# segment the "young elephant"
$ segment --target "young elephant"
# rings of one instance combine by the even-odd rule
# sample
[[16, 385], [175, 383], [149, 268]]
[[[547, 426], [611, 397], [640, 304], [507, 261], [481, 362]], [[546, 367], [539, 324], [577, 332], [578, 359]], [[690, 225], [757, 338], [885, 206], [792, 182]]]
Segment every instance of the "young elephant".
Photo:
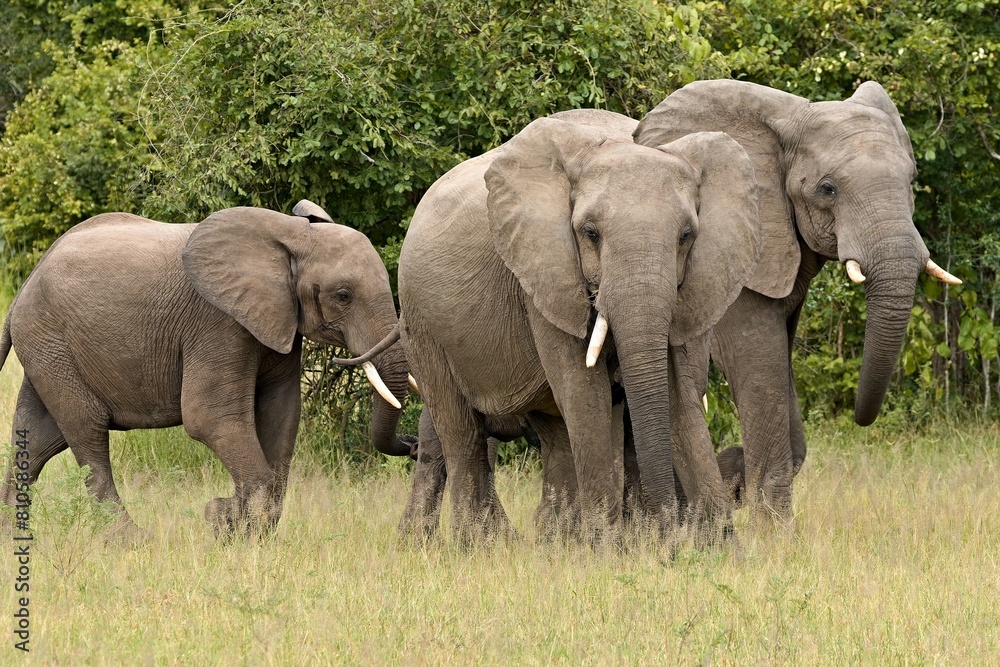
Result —
[[[373, 384], [382, 386], [373, 411], [371, 434], [374, 445], [386, 454], [409, 454], [410, 446], [395, 435], [407, 378], [397, 319], [387, 272], [373, 246], [362, 233], [329, 222], [320, 207], [305, 201], [296, 206], [297, 217], [257, 208], [232, 208], [215, 213], [199, 224], [166, 224], [123, 213], [102, 214], [73, 227], [49, 248], [14, 300], [0, 337], [0, 365], [13, 345], [25, 370], [13, 422], [14, 440], [27, 440], [27, 450], [15, 452], [0, 493], [0, 499], [10, 506], [51, 457], [69, 447], [80, 465], [90, 465], [88, 487], [97, 500], [120, 502], [110, 466], [108, 431], [183, 425], [190, 436], [208, 445], [220, 458], [235, 481], [235, 496], [209, 501], [205, 516], [221, 536], [240, 526], [268, 532], [279, 519], [300, 414], [300, 363], [302, 336], [359, 353]], [[135, 528], [122, 509], [123, 526]]]
[[[631, 143], [635, 121], [606, 111], [577, 110], [534, 121], [506, 145], [459, 165], [432, 185], [416, 210], [401, 251], [399, 269], [402, 334], [408, 357], [439, 436], [447, 469], [456, 531], [461, 537], [509, 531], [509, 523], [494, 491], [484, 429], [487, 416], [524, 416], [543, 442], [546, 489], [568, 487], [558, 476], [572, 470], [584, 519], [594, 527], [615, 528], [621, 520], [624, 471], [620, 408], [612, 404], [612, 373], [617, 362], [630, 409], [644, 491], [662, 526], [673, 524], [677, 513], [672, 462], [668, 347], [699, 336], [723, 314], [753, 269], [759, 249], [756, 188], [749, 159], [738, 145], [723, 133], [706, 133], [652, 149]], [[615, 344], [602, 353], [603, 334], [609, 331]], [[409, 529], [431, 528], [411, 518]]]

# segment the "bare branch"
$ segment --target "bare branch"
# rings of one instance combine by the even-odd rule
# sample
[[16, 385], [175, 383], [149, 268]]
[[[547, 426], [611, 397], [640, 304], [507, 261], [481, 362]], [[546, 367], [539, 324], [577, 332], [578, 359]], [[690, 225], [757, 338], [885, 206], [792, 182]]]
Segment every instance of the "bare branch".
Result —
[[1000, 161], [1000, 156], [991, 146], [985, 131], [982, 126], [976, 125], [977, 129], [985, 147], [989, 155], [994, 159]]

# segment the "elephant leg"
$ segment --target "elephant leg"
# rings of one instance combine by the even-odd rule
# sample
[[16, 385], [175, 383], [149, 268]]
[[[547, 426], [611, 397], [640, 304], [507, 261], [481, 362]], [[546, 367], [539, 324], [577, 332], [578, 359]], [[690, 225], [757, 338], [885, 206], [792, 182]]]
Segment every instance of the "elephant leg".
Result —
[[797, 475], [805, 460], [807, 448], [805, 438], [804, 430], [791, 363], [789, 363], [789, 432], [792, 462], [792, 472], [793, 476]]
[[513, 530], [496, 493], [492, 466], [489, 457], [487, 436], [481, 419], [463, 398], [453, 393], [446, 400], [430, 405], [433, 423], [440, 439], [447, 472], [447, 482], [450, 490], [454, 533], [461, 544], [470, 544], [483, 538], [487, 540], [512, 534]]
[[620, 533], [624, 487], [623, 443], [620, 425], [616, 429], [612, 413], [611, 383], [605, 363], [601, 361], [593, 368], [587, 368], [585, 362], [585, 345], [582, 341], [554, 327], [532, 306], [527, 311], [540, 361], [568, 433], [577, 480], [581, 519], [586, 530], [613, 535]]
[[756, 516], [786, 519], [791, 511], [792, 456], [789, 434], [790, 376], [788, 342], [785, 315], [780, 302], [745, 289], [714, 330], [712, 348], [713, 357], [724, 373], [730, 385], [739, 415], [743, 441], [744, 481], [746, 492], [744, 500]]
[[272, 382], [260, 385], [256, 391], [255, 410], [255, 423], [256, 433], [265, 457], [274, 474], [273, 500], [276, 504], [279, 517], [282, 508], [298, 429], [301, 409], [300, 378], [298, 371], [298, 360], [295, 358], [295, 368]]
[[54, 456], [67, 448], [68, 444], [63, 434], [35, 391], [28, 379], [24, 378], [20, 390], [12, 423], [11, 443], [26, 443], [23, 449], [15, 444], [0, 493], [0, 502], [11, 507], [19, 504], [24, 505], [30, 501], [27, 497], [19, 497], [19, 487], [23, 484], [31, 485], [36, 481], [45, 464]]
[[[280, 506], [275, 501], [276, 476], [259, 442], [254, 421], [254, 388], [251, 384], [241, 387], [236, 381], [225, 384], [228, 395], [219, 397], [220, 378], [247, 376], [246, 369], [227, 369], [217, 365], [209, 372], [187, 370], [196, 364], [186, 367], [182, 382], [181, 399], [182, 421], [189, 436], [207, 445], [219, 458], [233, 478], [235, 489], [234, 497], [213, 499], [206, 505], [205, 516], [218, 537], [226, 537], [237, 532], [271, 532], [280, 517]], [[256, 374], [250, 374], [251, 383]]]
[[568, 430], [562, 418], [537, 412], [527, 415], [528, 422], [536, 433], [540, 441], [543, 466], [542, 494], [535, 516], [536, 531], [541, 541], [550, 541], [560, 534], [571, 534], [579, 529], [580, 511], [577, 476]]
[[[786, 328], [788, 339], [788, 367], [789, 377], [788, 381], [789, 399], [789, 436], [792, 460], [792, 473], [793, 477], [797, 474], [803, 465], [806, 454], [806, 443], [800, 408], [798, 403], [797, 392], [791, 356], [794, 345], [794, 337], [805, 296], [804, 290], [802, 295], [795, 293], [787, 298], [797, 300], [798, 304], [791, 312], [786, 321]], [[814, 265], [810, 270], [808, 275], [814, 275], [817, 270]]]
[[[44, 373], [35, 373], [33, 360], [25, 360], [25, 378], [32, 378], [31, 383], [23, 384], [19, 400], [25, 398], [25, 417], [35, 421], [41, 429], [40, 435], [44, 442], [42, 460], [37, 472], [51, 456], [69, 446], [78, 464], [89, 468], [86, 483], [89, 493], [100, 503], [114, 503], [118, 517], [115, 530], [121, 537], [130, 539], [142, 534], [122, 505], [111, 467], [108, 430], [110, 423], [110, 415], [107, 408], [82, 379], [72, 360], [73, 356], [63, 342], [55, 342], [47, 351]], [[50, 410], [46, 406], [58, 406]], [[29, 440], [35, 437], [29, 432]], [[65, 438], [63, 442], [57, 432]]]
[[447, 478], [447, 473], [442, 445], [434, 426], [429, 409], [425, 406], [420, 415], [418, 453], [411, 492], [398, 528], [399, 533], [402, 537], [417, 536], [425, 540], [430, 538], [438, 526], [441, 506]]
[[729, 493], [721, 474], [706, 421], [701, 408], [701, 400], [707, 380], [708, 349], [707, 335], [704, 340], [670, 348], [671, 364], [670, 390], [672, 410], [672, 436], [674, 469], [687, 500], [687, 517], [696, 532], [696, 544], [708, 545], [732, 535], [732, 505]]

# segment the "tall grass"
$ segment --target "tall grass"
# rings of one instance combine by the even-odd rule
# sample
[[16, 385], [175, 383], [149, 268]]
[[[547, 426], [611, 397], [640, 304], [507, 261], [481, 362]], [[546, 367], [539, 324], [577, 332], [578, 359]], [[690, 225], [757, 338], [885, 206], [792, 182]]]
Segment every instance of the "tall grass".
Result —
[[[68, 451], [50, 462], [39, 481], [33, 513], [35, 539], [31, 567], [31, 649], [35, 664], [668, 664], [975, 665], [1000, 663], [1000, 432], [996, 424], [936, 425], [919, 431], [867, 430], [830, 421], [810, 429], [810, 453], [796, 483], [791, 527], [756, 531], [737, 513], [741, 554], [681, 551], [672, 561], [650, 544], [621, 555], [535, 542], [531, 519], [541, 487], [537, 468], [501, 467], [498, 492], [524, 539], [487, 549], [461, 550], [444, 536], [423, 547], [400, 544], [394, 531], [408, 492], [409, 471], [398, 459], [351, 474], [352, 466], [320, 465], [310, 456], [297, 456], [282, 519], [274, 537], [261, 543], [216, 542], [202, 515], [206, 501], [232, 492], [232, 481], [207, 450], [176, 429], [114, 435], [113, 449], [121, 496], [148, 539], [130, 548], [103, 539], [107, 515], [86, 500], [83, 477]], [[0, 431], [9, 429], [21, 369], [10, 359], [0, 375]], [[14, 561], [0, 556], [3, 610], [15, 609]], [[5, 611], [0, 663], [13, 663], [12, 616]]]

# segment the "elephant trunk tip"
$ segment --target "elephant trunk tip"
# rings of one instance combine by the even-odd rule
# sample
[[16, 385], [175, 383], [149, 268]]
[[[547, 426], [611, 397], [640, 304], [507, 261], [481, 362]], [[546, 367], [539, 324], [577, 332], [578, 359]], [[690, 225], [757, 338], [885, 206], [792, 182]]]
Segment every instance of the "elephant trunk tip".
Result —
[[872, 406], [867, 404], [863, 405], [856, 403], [854, 413], [854, 419], [856, 424], [863, 427], [869, 426], [874, 422], [878, 415], [881, 407], [881, 401], [876, 405]]

